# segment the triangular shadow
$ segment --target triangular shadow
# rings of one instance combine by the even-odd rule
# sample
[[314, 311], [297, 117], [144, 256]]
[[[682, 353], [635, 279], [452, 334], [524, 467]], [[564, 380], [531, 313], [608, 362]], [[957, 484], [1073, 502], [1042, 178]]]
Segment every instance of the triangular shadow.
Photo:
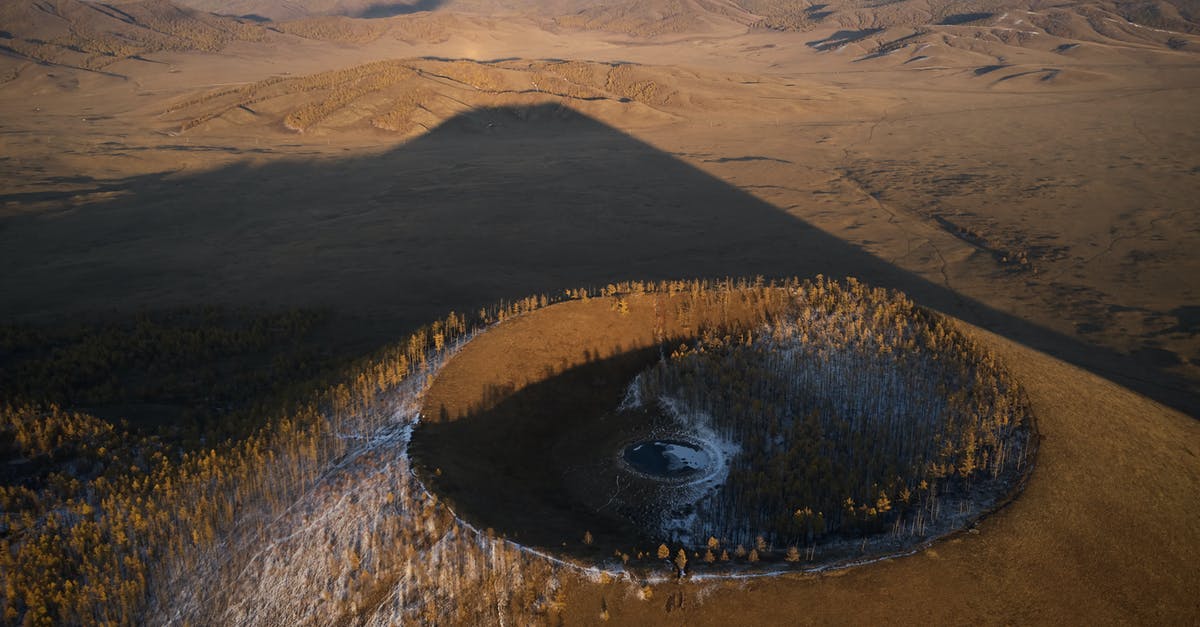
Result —
[[899, 288], [920, 302], [1113, 379], [1161, 402], [1195, 415], [1200, 407], [1191, 382], [1128, 355], [1087, 344], [987, 306], [888, 263], [623, 132], [573, 110], [552, 105], [473, 109], [388, 152], [365, 156], [276, 160], [263, 165], [238, 164], [192, 175], [141, 178], [128, 182], [126, 195], [69, 211], [14, 217], [0, 221], [0, 291], [6, 294], [0, 315], [20, 318], [134, 306], [259, 303], [274, 306], [328, 306], [364, 321], [346, 332], [376, 344], [397, 339], [408, 329], [453, 310], [469, 312], [497, 300], [631, 279], [670, 279], [683, 277], [854, 275], [873, 285]]

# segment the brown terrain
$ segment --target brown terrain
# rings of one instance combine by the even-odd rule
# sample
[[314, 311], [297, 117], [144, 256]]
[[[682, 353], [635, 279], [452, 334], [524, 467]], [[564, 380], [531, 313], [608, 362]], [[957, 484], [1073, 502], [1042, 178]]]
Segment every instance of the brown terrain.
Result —
[[[342, 359], [364, 355], [451, 311], [474, 312], [495, 302], [620, 281], [727, 277], [854, 276], [952, 316], [995, 349], [1027, 388], [1043, 439], [1032, 481], [1017, 501], [977, 526], [916, 555], [826, 575], [661, 584], [647, 602], [632, 587], [564, 576], [560, 617], [571, 623], [927, 623], [1194, 623], [1200, 616], [1200, 447], [1200, 59], [1200, 5], [1188, 0], [1135, 2], [1007, 0], [806, 4], [785, 0], [521, 1], [213, 0], [114, 2], [6, 0], [0, 14], [0, 323], [52, 327], [196, 305], [253, 311], [318, 310], [329, 316], [317, 348]], [[470, 345], [445, 371], [475, 359], [469, 386], [489, 380], [517, 389], [543, 376], [525, 363], [582, 358], [584, 349], [633, 348], [609, 304], [599, 300], [559, 305], [503, 324]]]

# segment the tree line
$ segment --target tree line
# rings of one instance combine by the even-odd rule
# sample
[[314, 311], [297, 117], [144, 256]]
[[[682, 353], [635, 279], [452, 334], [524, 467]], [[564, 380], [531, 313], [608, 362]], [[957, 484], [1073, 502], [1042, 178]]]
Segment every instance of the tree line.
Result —
[[[271, 568], [324, 568], [310, 572], [329, 575], [287, 581], [317, 596], [326, 595], [327, 620], [335, 621], [389, 609], [412, 621], [449, 622], [493, 619], [498, 608], [527, 622], [539, 621], [561, 609], [562, 568], [450, 519], [441, 504], [416, 483], [401, 456], [393, 484], [371, 484], [378, 494], [347, 493], [365, 482], [355, 477], [391, 462], [370, 457], [403, 426], [396, 403], [420, 393], [437, 367], [465, 341], [490, 326], [562, 301], [643, 293], [681, 295], [675, 319], [696, 324], [733, 303], [766, 313], [790, 299], [788, 290], [812, 293], [811, 307], [841, 307], [855, 301], [824, 280], [812, 286], [796, 279], [774, 282], [759, 280], [632, 282], [532, 296], [491, 306], [469, 316], [451, 314], [366, 358], [340, 367], [304, 398], [291, 396], [248, 406], [258, 426], [237, 438], [210, 438], [192, 446], [39, 397], [33, 390], [66, 390], [57, 397], [71, 401], [120, 363], [176, 368], [186, 361], [162, 356], [156, 342], [183, 346], [178, 355], [221, 354], [224, 347], [253, 344], [280, 324], [297, 333], [315, 323], [304, 316], [241, 326], [224, 321], [215, 329], [178, 334], [156, 327], [153, 320], [113, 328], [122, 341], [101, 339], [62, 343], [63, 352], [6, 379], [25, 391], [14, 395], [6, 384], [0, 404], [0, 452], [5, 462], [0, 473], [0, 616], [5, 624], [131, 624], [166, 615], [185, 598], [222, 591], [195, 588], [196, 573], [216, 573], [218, 583], [248, 572], [272, 574], [256, 549], [278, 545], [284, 535], [274, 526], [303, 515], [291, 509], [301, 500], [327, 498], [338, 517], [308, 536], [310, 553], [329, 556], [322, 561], [282, 560]], [[881, 464], [919, 449], [938, 468], [913, 471], [946, 483], [986, 474], [1005, 462], [985, 423], [944, 431], [958, 452], [949, 456], [917, 446], [878, 456]], [[687, 346], [663, 371], [712, 377], [703, 357], [752, 361], [738, 346], [773, 340], [763, 334]], [[851, 514], [798, 498], [802, 491], [768, 479], [778, 497], [745, 489], [731, 507], [768, 501], [772, 515], [803, 506], [841, 526], [851, 525]], [[58, 342], [58, 334], [10, 330], [0, 335], [6, 349], [29, 351]], [[765, 433], [821, 428], [823, 418], [776, 409]], [[871, 471], [846, 484], [856, 513], [865, 504], [880, 510]], [[885, 336], [878, 349], [941, 339], [952, 330], [929, 323], [930, 336], [909, 330]], [[191, 603], [194, 620], [225, 618], [215, 595]], [[806, 462], [786, 456], [789, 449], [764, 435], [761, 446], [778, 465]], [[869, 307], [856, 319], [868, 328], [895, 323]], [[796, 316], [791, 336], [820, 331], [819, 323]], [[899, 483], [888, 483], [886, 472], [879, 487], [893, 503], [903, 502]], [[725, 371], [726, 390], [754, 384]], [[963, 404], [1000, 397], [981, 392], [963, 397]], [[974, 458], [962, 446], [969, 431], [976, 439]], [[741, 394], [711, 397], [726, 403], [735, 407]], [[113, 398], [139, 388], [119, 385]], [[719, 560], [736, 549], [712, 550]], [[779, 403], [768, 395], [762, 412]], [[98, 375], [76, 377], [73, 367]], [[979, 468], [963, 472], [968, 459]], [[916, 478], [899, 469], [904, 482]]]

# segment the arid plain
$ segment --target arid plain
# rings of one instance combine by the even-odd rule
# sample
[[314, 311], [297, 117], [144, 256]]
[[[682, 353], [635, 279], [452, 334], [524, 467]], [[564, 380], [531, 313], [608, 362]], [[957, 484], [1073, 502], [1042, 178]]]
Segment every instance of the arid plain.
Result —
[[[895, 2], [818, 4], [716, 1], [496, 3], [485, 0], [411, 5], [194, 0], [193, 4], [13, 0], [0, 9], [0, 316], [7, 325], [52, 325], [199, 305], [261, 312], [301, 308], [329, 316], [312, 347], [345, 360], [367, 354], [452, 311], [473, 312], [498, 301], [622, 281], [728, 277], [853, 276], [959, 319], [1000, 353], [1026, 384], [1044, 442], [1026, 493], [977, 528], [912, 556], [828, 575], [663, 584], [650, 600], [615, 583], [563, 575], [561, 604], [542, 615], [547, 621], [718, 624], [748, 614], [770, 622], [1191, 622], [1199, 616], [1200, 375], [1200, 9], [1192, 3]], [[557, 323], [572, 356], [592, 342], [575, 324]]]

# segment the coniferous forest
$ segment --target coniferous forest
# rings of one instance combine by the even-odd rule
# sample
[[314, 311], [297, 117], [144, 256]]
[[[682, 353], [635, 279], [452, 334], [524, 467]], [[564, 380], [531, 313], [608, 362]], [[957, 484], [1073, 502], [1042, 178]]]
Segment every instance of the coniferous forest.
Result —
[[762, 535], [778, 546], [810, 547], [824, 538], [860, 538], [884, 532], [896, 535], [926, 535], [925, 527], [943, 505], [953, 502], [962, 514], [977, 513], [999, 499], [1023, 473], [1030, 450], [1031, 416], [1020, 388], [995, 359], [940, 316], [921, 309], [900, 294], [851, 282], [818, 281], [793, 288], [788, 301], [772, 307], [765, 323], [731, 334], [710, 331], [691, 343], [685, 343], [637, 378], [638, 396], [644, 404], [651, 398], [675, 417], [684, 436], [695, 422], [738, 447], [727, 479], [717, 491], [696, 503], [700, 512], [683, 531], [688, 538], [718, 538], [746, 546]]
[[[80, 624], [302, 622], [479, 622], [502, 614], [527, 623], [553, 619], [562, 609], [562, 584], [573, 576], [606, 577], [623, 569], [620, 558], [573, 564], [538, 553], [458, 518], [412, 474], [407, 449], [424, 391], [443, 364], [477, 334], [563, 301], [603, 299], [605, 315], [618, 315], [630, 294], [675, 297], [681, 316], [738, 302], [761, 309], [764, 325], [728, 334], [709, 324], [638, 378], [646, 398], [675, 398], [679, 407], [711, 415], [717, 428], [740, 442], [743, 450], [720, 497], [703, 504], [699, 533], [711, 536], [707, 549], [742, 565], [758, 561], [760, 544], [806, 547], [822, 538], [886, 530], [918, 513], [937, 519], [942, 494], [966, 493], [986, 481], [1009, 476], [1027, 459], [1028, 415], [1017, 388], [991, 360], [946, 322], [894, 294], [829, 281], [631, 283], [530, 297], [435, 322], [366, 358], [350, 361], [308, 350], [303, 338], [321, 325], [321, 316], [306, 312], [257, 316], [184, 311], [83, 328], [6, 327], [0, 408], [0, 573], [0, 615], [4, 624]], [[671, 572], [704, 568], [697, 547], [665, 538], [666, 560], [648, 548], [645, 559]], [[170, 413], [172, 421], [122, 420], [120, 413], [149, 406]]]

